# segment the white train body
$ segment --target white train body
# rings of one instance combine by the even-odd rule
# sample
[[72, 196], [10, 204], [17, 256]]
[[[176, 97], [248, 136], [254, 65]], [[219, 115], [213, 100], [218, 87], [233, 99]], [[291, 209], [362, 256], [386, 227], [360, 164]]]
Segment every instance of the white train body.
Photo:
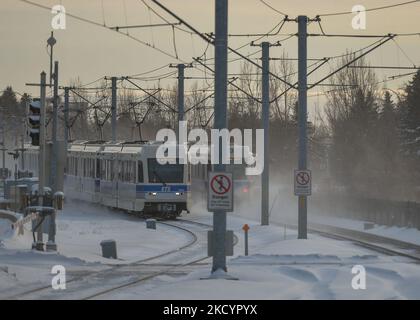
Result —
[[[67, 161], [64, 186], [66, 197], [101, 204], [109, 207], [123, 209], [128, 211], [141, 213], [152, 216], [174, 217], [180, 215], [183, 210], [188, 210], [187, 205], [190, 194], [190, 179], [189, 166], [185, 164], [159, 164], [156, 158], [156, 152], [161, 143], [157, 142], [127, 143], [104, 143], [74, 142], [68, 146]], [[25, 153], [29, 170], [36, 172], [38, 167], [37, 160], [38, 147], [28, 147]]]

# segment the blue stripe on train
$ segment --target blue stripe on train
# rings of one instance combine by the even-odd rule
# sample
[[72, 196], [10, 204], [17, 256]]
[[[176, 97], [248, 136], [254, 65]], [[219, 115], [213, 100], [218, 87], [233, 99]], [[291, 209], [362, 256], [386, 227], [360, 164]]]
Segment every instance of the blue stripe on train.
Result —
[[187, 185], [167, 185], [165, 186], [161, 184], [157, 185], [156, 184], [150, 185], [143, 184], [141, 185], [136, 185], [136, 196], [139, 198], [144, 197], [145, 194], [150, 192], [163, 193], [188, 192], [191, 188]]
[[189, 191], [189, 186], [187, 185], [167, 185], [165, 186], [161, 184], [155, 185], [157, 184], [149, 185], [144, 184], [140, 185], [136, 185], [136, 192], [162, 192], [166, 193], [179, 192], [185, 192]]
[[[160, 184], [147, 185], [143, 184], [141, 185], [136, 185], [136, 193], [158, 192], [164, 193], [183, 192], [187, 192], [191, 189], [189, 185], [169, 185], [165, 186]], [[95, 179], [95, 192], [100, 192], [101, 185], [99, 179]]]

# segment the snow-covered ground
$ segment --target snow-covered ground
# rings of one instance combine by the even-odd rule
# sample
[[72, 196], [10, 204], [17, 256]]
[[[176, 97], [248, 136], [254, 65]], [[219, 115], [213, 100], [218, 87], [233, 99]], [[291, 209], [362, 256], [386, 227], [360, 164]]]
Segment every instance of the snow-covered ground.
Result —
[[[75, 204], [70, 202], [57, 217], [57, 234], [56, 239], [59, 255], [78, 258], [87, 262], [97, 262], [111, 264], [129, 263], [163, 253], [180, 247], [190, 240], [190, 235], [164, 225], [158, 225], [157, 230], [146, 229], [144, 221], [119, 211], [113, 211], [107, 208], [95, 206], [84, 203]], [[9, 249], [19, 249], [24, 250], [30, 248], [32, 241], [32, 233], [27, 231], [23, 236], [16, 236], [4, 241], [4, 245]], [[117, 241], [117, 250], [118, 260], [102, 258], [100, 241], [111, 239]]]
[[394, 226], [394, 227], [383, 226], [375, 224], [372, 229], [364, 229], [365, 222], [363, 221], [327, 216], [317, 215], [311, 216], [310, 222], [318, 223], [323, 224], [340, 227], [348, 229], [361, 231], [373, 234], [395, 239], [406, 242], [415, 244], [420, 245], [420, 230], [413, 228], [398, 227]]
[[[58, 247], [57, 253], [31, 251], [32, 233], [28, 231], [29, 226], [27, 225], [23, 236], [17, 234], [11, 228], [11, 224], [8, 220], [0, 219], [0, 296], [5, 295], [9, 296], [9, 290], [42, 285], [49, 285], [52, 279], [51, 270], [54, 265], [64, 265], [68, 274], [104, 269], [115, 264], [126, 264], [161, 254], [178, 248], [190, 241], [191, 235], [158, 223], [157, 230], [146, 229], [145, 223], [139, 219], [120, 212], [82, 203], [77, 204], [69, 203], [57, 217], [57, 235], [56, 240]], [[101, 256], [101, 250], [100, 241], [113, 238], [117, 243], [118, 260], [106, 259]]]
[[[229, 228], [234, 230], [239, 237], [239, 242], [235, 249], [235, 256], [228, 260], [229, 275], [239, 280], [216, 279], [202, 280], [210, 276], [210, 266], [203, 266], [185, 276], [180, 277], [160, 276], [150, 281], [145, 285], [141, 285], [105, 296], [106, 299], [420, 299], [420, 266], [405, 258], [384, 256], [344, 241], [333, 240], [311, 235], [308, 240], [298, 240], [295, 231], [273, 226], [263, 227], [252, 221], [231, 215], [228, 219]], [[352, 268], [357, 265], [365, 266], [366, 274], [366, 290], [355, 290], [352, 286]], [[241, 229], [243, 223], [248, 223], [251, 228], [249, 232], [250, 256], [243, 256], [244, 244]], [[211, 223], [210, 215], [203, 214], [190, 217], [201, 222]]]
[[[209, 264], [201, 264], [180, 273], [159, 276], [141, 284], [108, 294], [100, 297], [106, 299], [420, 299], [420, 266], [407, 258], [386, 256], [348, 242], [310, 235], [308, 240], [298, 240], [295, 231], [272, 225], [263, 227], [253, 218], [228, 214], [228, 229], [234, 230], [239, 241], [235, 248], [235, 255], [228, 259], [228, 273], [239, 280], [226, 280], [222, 279], [202, 280], [210, 275], [211, 259], [206, 260]], [[17, 290], [28, 289], [51, 284], [51, 267], [58, 264], [65, 266], [69, 275], [76, 275], [109, 268], [109, 264], [125, 264], [179, 248], [190, 240], [190, 234], [160, 224], [156, 231], [146, 229], [144, 222], [127, 214], [81, 203], [69, 203], [58, 217], [57, 240], [59, 253], [40, 253], [29, 250], [32, 235], [26, 231], [24, 236], [18, 236], [11, 231], [9, 222], [0, 219], [0, 297], [10, 297]], [[100, 241], [105, 239], [116, 239], [119, 261], [101, 258]], [[366, 268], [366, 290], [356, 290], [352, 288], [352, 269], [357, 264]], [[192, 213], [183, 218], [211, 224], [213, 216], [196, 206]], [[250, 225], [249, 238], [249, 256], [244, 257], [244, 240], [242, 226], [246, 223]]]

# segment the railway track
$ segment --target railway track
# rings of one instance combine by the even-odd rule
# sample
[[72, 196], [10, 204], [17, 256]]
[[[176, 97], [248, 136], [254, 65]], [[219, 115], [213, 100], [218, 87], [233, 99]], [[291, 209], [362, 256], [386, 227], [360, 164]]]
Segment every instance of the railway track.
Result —
[[420, 263], [420, 246], [410, 243], [369, 233], [327, 225], [315, 224], [310, 224], [310, 231], [327, 237], [343, 240], [350, 241], [360, 246], [391, 256], [400, 256], [412, 259], [419, 263]]
[[[397, 240], [374, 235], [363, 232], [341, 228], [322, 225], [316, 225], [312, 224], [309, 229], [309, 232], [337, 240], [349, 241], [367, 249], [384, 254], [394, 256], [400, 256], [412, 259], [417, 263], [420, 263], [420, 246], [404, 242]], [[117, 287], [102, 291], [86, 297], [83, 299], [95, 299], [115, 291], [133, 286], [163, 274], [167, 274], [168, 271], [180, 269], [195, 264], [202, 262], [207, 259], [207, 256], [199, 259], [183, 264], [170, 267], [164, 270], [160, 270], [146, 277], [140, 278]], [[188, 224], [192, 224], [210, 227], [210, 226], [202, 223], [186, 220], [179, 219], [179, 221]], [[414, 251], [416, 252], [406, 252], [385, 246], [385, 244], [396, 246], [401, 249]], [[287, 224], [286, 226], [290, 228], [295, 228], [298, 226]], [[235, 245], [239, 239], [235, 237]]]
[[[180, 247], [155, 256], [140, 260], [127, 264], [115, 266], [98, 271], [89, 271], [85, 272], [81, 275], [68, 279], [66, 283], [67, 289], [61, 292], [52, 290], [51, 285], [46, 285], [15, 293], [11, 296], [2, 298], [11, 300], [18, 299], [48, 299], [67, 298], [68, 291], [77, 291], [68, 288], [76, 287], [83, 291], [83, 289], [89, 289], [90, 286], [85, 286], [82, 284], [91, 284], [94, 282], [108, 281], [112, 282], [114, 276], [123, 278], [121, 283], [117, 285], [111, 284], [112, 287], [81, 297], [86, 299], [101, 295], [101, 292], [108, 292], [133, 284], [164, 274], [175, 272], [176, 268], [193, 265], [208, 258], [203, 256], [199, 259], [193, 259], [186, 264], [180, 262], [196, 251], [198, 246], [202, 250], [204, 237], [203, 233], [211, 226], [192, 222], [188, 223], [195, 226], [200, 230], [184, 227], [188, 220], [183, 220], [181, 224], [176, 221], [170, 222], [157, 222], [160, 224], [175, 228], [189, 234], [191, 239], [184, 245]], [[133, 279], [132, 275], [138, 272], [146, 275], [137, 277]], [[156, 272], [152, 269], [159, 269]], [[80, 299], [80, 297], [75, 297], [76, 299]]]
[[[188, 262], [171, 266], [160, 270], [158, 270], [151, 274], [128, 282], [115, 287], [100, 291], [88, 296], [84, 296], [83, 300], [89, 300], [94, 299], [119, 290], [128, 288], [162, 275], [168, 274], [170, 272], [175, 272], [182, 269], [182, 273], [186, 271], [185, 268], [191, 266], [195, 265], [200, 266], [200, 262], [201, 263], [210, 258], [205, 253], [207, 250], [207, 241], [204, 241], [205, 246], [200, 249], [200, 253], [201, 257], [199, 257]], [[184, 226], [185, 224], [197, 226], [201, 228], [209, 229], [213, 226], [203, 223], [189, 220], [181, 219], [177, 219], [176, 222], [181, 222]], [[236, 245], [239, 241], [236, 235], [234, 235], [234, 245]]]
[[[308, 232], [337, 240], [349, 241], [357, 245], [386, 255], [406, 257], [411, 259], [420, 264], [420, 246], [415, 244], [398, 240], [365, 232], [349, 229], [334, 226], [315, 223], [310, 223], [308, 227]], [[297, 225], [293, 223], [288, 222], [284, 223], [273, 223], [278, 225], [285, 226], [292, 229], [297, 229]]]

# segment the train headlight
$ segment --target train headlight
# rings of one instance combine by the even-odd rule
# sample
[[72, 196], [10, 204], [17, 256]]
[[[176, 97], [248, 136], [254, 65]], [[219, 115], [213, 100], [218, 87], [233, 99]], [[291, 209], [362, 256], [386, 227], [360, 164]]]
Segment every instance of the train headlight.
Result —
[[176, 192], [175, 194], [176, 196], [180, 196], [182, 194], [180, 192]]
[[156, 196], [157, 194], [157, 192], [149, 192], [149, 195]]

